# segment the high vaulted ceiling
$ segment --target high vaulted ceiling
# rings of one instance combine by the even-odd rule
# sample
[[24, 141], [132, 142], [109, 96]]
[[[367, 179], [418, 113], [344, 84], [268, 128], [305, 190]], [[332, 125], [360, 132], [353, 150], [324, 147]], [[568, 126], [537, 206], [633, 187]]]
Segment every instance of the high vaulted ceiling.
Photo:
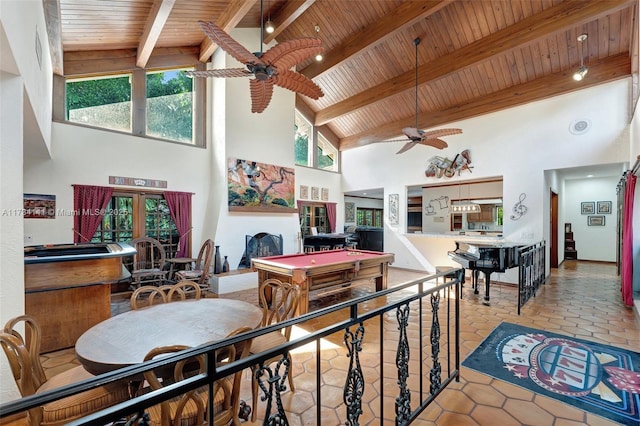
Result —
[[[157, 68], [208, 61], [217, 48], [202, 32], [196, 21], [213, 21], [228, 32], [235, 27], [259, 27], [261, 13], [277, 25], [274, 34], [265, 36], [265, 42], [320, 36], [325, 47], [324, 59], [321, 63], [309, 58], [297, 70], [314, 80], [325, 94], [317, 101], [301, 96], [297, 96], [296, 105], [343, 150], [402, 136], [401, 129], [416, 124], [415, 80], [416, 76], [414, 39], [418, 38], [418, 128], [425, 129], [444, 127], [449, 123], [638, 74], [638, 0], [432, 0], [414, 1], [392, 0], [287, 0], [188, 0], [44, 0], [55, 74], [69, 76], [106, 73], [139, 68]], [[584, 64], [590, 69], [584, 80], [577, 82], [571, 78], [581, 63], [581, 46], [577, 39], [581, 33], [589, 36], [582, 46]], [[260, 43], [256, 39], [256, 46], [245, 46], [251, 51], [257, 51]]]

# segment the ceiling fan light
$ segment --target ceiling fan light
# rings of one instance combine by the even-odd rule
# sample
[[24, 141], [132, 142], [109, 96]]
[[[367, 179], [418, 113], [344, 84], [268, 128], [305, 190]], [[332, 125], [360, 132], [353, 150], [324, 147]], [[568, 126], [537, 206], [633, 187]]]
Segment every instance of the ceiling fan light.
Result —
[[275, 30], [275, 27], [272, 21], [270, 20], [268, 20], [265, 24], [265, 30], [268, 34], [272, 34]]
[[578, 70], [574, 73], [573, 78], [575, 81], [579, 81], [583, 80], [586, 75], [588, 71], [588, 69], [585, 65], [581, 65]]

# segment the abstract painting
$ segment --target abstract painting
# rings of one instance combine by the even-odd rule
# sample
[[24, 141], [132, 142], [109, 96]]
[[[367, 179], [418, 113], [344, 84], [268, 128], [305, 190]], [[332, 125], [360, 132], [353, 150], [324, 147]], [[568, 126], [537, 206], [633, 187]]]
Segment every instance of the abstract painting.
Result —
[[243, 159], [228, 158], [228, 203], [229, 211], [272, 212], [283, 212], [288, 213], [297, 212], [295, 205], [295, 170], [291, 168], [257, 162]]

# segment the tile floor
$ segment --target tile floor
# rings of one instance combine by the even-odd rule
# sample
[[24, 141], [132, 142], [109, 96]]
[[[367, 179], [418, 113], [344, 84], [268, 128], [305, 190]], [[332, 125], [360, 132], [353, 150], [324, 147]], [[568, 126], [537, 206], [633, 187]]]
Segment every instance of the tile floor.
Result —
[[[565, 261], [559, 269], [555, 269], [535, 298], [524, 307], [520, 316], [516, 314], [516, 288], [510, 285], [492, 284], [491, 306], [483, 306], [482, 295], [474, 295], [468, 286], [464, 288], [461, 303], [461, 360], [468, 356], [500, 321], [507, 321], [556, 333], [614, 345], [636, 351], [640, 351], [640, 318], [635, 310], [622, 306], [615, 264], [593, 262]], [[571, 406], [462, 367], [460, 382], [451, 384], [419, 418], [413, 425], [501, 425], [610, 425], [614, 423]], [[291, 425], [315, 425], [315, 361], [309, 353], [300, 351], [293, 355], [293, 365], [295, 392], [284, 392], [283, 401]], [[344, 422], [342, 399], [344, 375], [348, 362], [340, 340], [330, 349], [323, 350], [322, 425], [335, 425]], [[379, 405], [375, 397], [378, 384], [374, 383], [365, 394], [360, 425], [393, 424], [394, 409], [392, 401], [385, 405], [384, 419], [379, 418]], [[62, 371], [77, 363], [71, 349], [43, 355], [43, 361], [48, 375]], [[389, 283], [393, 285], [420, 274], [391, 268]], [[257, 303], [256, 291], [248, 290], [222, 295]], [[366, 356], [369, 349], [365, 346], [362, 357], [363, 369], [376, 368], [378, 356]], [[344, 293], [312, 301], [316, 307], [345, 297]], [[241, 393], [248, 402], [251, 398], [249, 375], [247, 373]], [[114, 314], [127, 307], [126, 300], [114, 298]], [[499, 281], [500, 275], [495, 273], [491, 280]], [[352, 295], [369, 289], [352, 290]], [[316, 323], [309, 327], [319, 327], [324, 324]], [[394, 364], [388, 370], [396, 372]], [[390, 378], [389, 383], [394, 384], [396, 379]], [[258, 415], [264, 411], [259, 405]], [[261, 424], [260, 415], [256, 424]]]

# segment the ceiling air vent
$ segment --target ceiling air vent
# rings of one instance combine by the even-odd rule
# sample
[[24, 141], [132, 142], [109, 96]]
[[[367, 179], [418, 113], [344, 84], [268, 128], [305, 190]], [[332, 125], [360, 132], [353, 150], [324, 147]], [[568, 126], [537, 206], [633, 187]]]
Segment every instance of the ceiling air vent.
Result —
[[569, 129], [572, 134], [579, 135], [587, 133], [589, 131], [591, 124], [590, 120], [586, 119], [580, 119], [572, 122]]

